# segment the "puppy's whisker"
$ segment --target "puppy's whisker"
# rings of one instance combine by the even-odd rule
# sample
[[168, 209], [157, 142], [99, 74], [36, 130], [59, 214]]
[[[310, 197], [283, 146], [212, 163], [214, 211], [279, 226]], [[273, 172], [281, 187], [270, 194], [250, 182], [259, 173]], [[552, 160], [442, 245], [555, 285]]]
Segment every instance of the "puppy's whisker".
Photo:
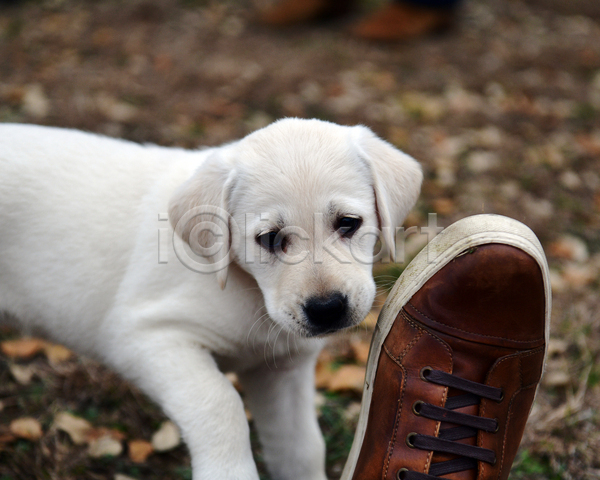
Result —
[[[263, 324], [267, 321], [268, 316], [267, 312], [260, 317], [256, 320], [251, 328], [252, 331], [256, 325], [257, 327], [254, 331], [253, 337], [252, 340], [252, 349], [254, 353], [258, 353], [256, 351], [256, 339], [259, 332]], [[247, 337], [247, 342], [249, 341], [250, 331]]]
[[256, 340], [259, 332], [262, 327], [269, 319], [268, 313], [264, 313], [255, 323], [261, 322], [260, 323], [257, 329], [255, 330], [253, 339], [252, 340], [252, 349], [255, 354], [257, 353], [256, 350]]
[[268, 328], [266, 340], [264, 344], [264, 359], [266, 364], [270, 367], [268, 359], [268, 348], [270, 347], [272, 348], [272, 352], [274, 351], [274, 347], [275, 346], [271, 345], [270, 338], [270, 336], [273, 331], [277, 326], [277, 324], [273, 323]]
[[[246, 340], [246, 344], [249, 345], [250, 336], [255, 326], [264, 319], [264, 317], [269, 314], [268, 313], [264, 313], [266, 314], [261, 315], [252, 325], [248, 332]], [[256, 311], [255, 316], [262, 308], [262, 307]], [[256, 336], [256, 331], [255, 333], [255, 338]]]
[[384, 275], [386, 276], [378, 276], [373, 278], [376, 282], [378, 289], [384, 289], [388, 290], [394, 285], [397, 280], [397, 277]]
[[290, 344], [290, 339], [291, 331], [288, 330], [287, 333], [287, 347], [288, 357], [291, 362], [294, 363], [294, 361], [291, 353]]
[[[264, 343], [263, 354], [264, 360], [269, 370], [272, 370], [271, 366], [269, 362], [268, 348], [271, 347], [270, 341], [269, 338], [272, 331], [275, 327], [275, 326], [274, 322], [268, 329], [266, 341]], [[274, 365], [274, 368], [276, 368], [276, 365]], [[272, 356], [273, 354], [273, 349], [272, 351]]]
[[271, 334], [275, 329], [278, 325], [277, 324], [273, 322], [270, 326], [268, 331], [267, 333], [267, 337], [266, 341], [267, 345], [273, 348], [273, 346], [270, 341], [270, 336]]
[[256, 311], [254, 315], [256, 316], [263, 310], [265, 310], [266, 311], [259, 316], [261, 317], [257, 317], [260, 319], [265, 318], [263, 317], [268, 316], [268, 311], [266, 310], [266, 306], [263, 306]]
[[272, 349], [272, 355], [274, 367], [275, 369], [277, 368], [276, 357], [276, 348], [275, 350], [277, 340], [283, 329], [283, 326], [280, 326], [279, 330], [275, 337]]
[[[260, 307], [254, 312], [253, 317], [257, 317], [260, 313], [261, 311], [266, 310], [266, 306], [264, 305]], [[260, 317], [261, 319], [264, 314], [261, 314]]]
[[378, 308], [384, 307], [383, 306], [387, 298], [388, 297], [382, 298], [378, 298], [376, 297], [373, 302], [373, 307]]

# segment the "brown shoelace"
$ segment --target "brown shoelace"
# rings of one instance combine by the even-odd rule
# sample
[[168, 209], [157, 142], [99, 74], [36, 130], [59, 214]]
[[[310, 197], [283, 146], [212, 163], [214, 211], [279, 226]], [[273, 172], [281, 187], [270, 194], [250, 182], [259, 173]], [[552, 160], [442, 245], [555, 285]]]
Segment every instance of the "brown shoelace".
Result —
[[499, 429], [497, 420], [453, 411], [466, 406], [478, 405], [483, 397], [500, 403], [503, 399], [502, 389], [485, 385], [464, 379], [451, 374], [425, 367], [421, 371], [421, 378], [425, 381], [452, 388], [465, 392], [463, 395], [448, 397], [443, 408], [420, 401], [415, 402], [413, 409], [415, 414], [429, 419], [453, 424], [459, 426], [442, 429], [437, 437], [415, 433], [411, 433], [407, 436], [406, 441], [409, 447], [442, 453], [457, 455], [455, 459], [431, 464], [428, 474], [410, 471], [404, 468], [397, 471], [397, 479], [402, 480], [425, 480], [438, 479], [440, 476], [471, 469], [477, 469], [479, 460], [494, 465], [496, 462], [496, 456], [494, 451], [480, 447], [464, 444], [456, 441], [476, 436], [479, 430], [494, 433]]

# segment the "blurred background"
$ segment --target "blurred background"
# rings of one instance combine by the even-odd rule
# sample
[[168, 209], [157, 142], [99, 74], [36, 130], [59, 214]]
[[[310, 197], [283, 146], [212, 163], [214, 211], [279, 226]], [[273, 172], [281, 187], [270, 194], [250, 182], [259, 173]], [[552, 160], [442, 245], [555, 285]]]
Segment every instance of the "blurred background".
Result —
[[[449, 30], [401, 42], [371, 42], [351, 34], [356, 21], [382, 5], [374, 0], [359, 3], [355, 12], [344, 18], [275, 29], [256, 20], [274, 2], [243, 0], [37, 0], [4, 2], [0, 4], [0, 120], [77, 128], [136, 141], [187, 147], [214, 145], [239, 138], [283, 116], [314, 117], [344, 124], [364, 124], [423, 163], [425, 178], [422, 195], [405, 226], [425, 226], [429, 213], [436, 213], [441, 227], [473, 213], [499, 213], [521, 220], [535, 230], [546, 250], [551, 270], [554, 304], [547, 371], [510, 478], [517, 479], [600, 479], [600, 92], [600, 4], [594, 0], [504, 0], [496, 2], [464, 0], [457, 9]], [[90, 359], [78, 357], [65, 349], [3, 328], [0, 332], [0, 480], [31, 479], [190, 479], [189, 457], [176, 432], [157, 407], [136, 390]], [[338, 479], [352, 440], [359, 407], [370, 334], [388, 289], [405, 265], [376, 267], [380, 291], [374, 311], [359, 329], [333, 338], [320, 359], [317, 372], [319, 417], [328, 446], [327, 468], [330, 479]], [[414, 234], [406, 244], [406, 261], [413, 257], [425, 240]], [[265, 479], [258, 443], [253, 437], [256, 456]]]

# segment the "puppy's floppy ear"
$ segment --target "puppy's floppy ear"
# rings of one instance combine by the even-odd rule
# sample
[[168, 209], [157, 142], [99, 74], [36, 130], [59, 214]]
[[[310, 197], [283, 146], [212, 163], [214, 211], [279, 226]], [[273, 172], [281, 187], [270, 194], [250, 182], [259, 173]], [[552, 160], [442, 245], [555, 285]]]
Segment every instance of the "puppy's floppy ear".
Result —
[[395, 251], [394, 244], [395, 228], [401, 225], [410, 210], [415, 204], [420, 191], [423, 175], [421, 167], [416, 160], [392, 146], [392, 145], [376, 136], [371, 130], [363, 126], [356, 126], [351, 129], [353, 141], [359, 156], [367, 165], [371, 171], [380, 230], [383, 232], [384, 241], [393, 261], [395, 261]]
[[219, 285], [224, 290], [226, 282], [228, 266], [231, 260], [232, 228], [233, 219], [230, 212], [229, 203], [231, 192], [235, 184], [236, 176], [235, 170], [230, 163], [225, 160], [221, 152], [215, 152], [207, 158], [194, 174], [175, 191], [169, 202], [169, 220], [176, 234], [180, 236], [191, 248], [193, 252], [200, 255], [208, 260], [207, 268], [200, 271], [211, 272], [216, 272]]

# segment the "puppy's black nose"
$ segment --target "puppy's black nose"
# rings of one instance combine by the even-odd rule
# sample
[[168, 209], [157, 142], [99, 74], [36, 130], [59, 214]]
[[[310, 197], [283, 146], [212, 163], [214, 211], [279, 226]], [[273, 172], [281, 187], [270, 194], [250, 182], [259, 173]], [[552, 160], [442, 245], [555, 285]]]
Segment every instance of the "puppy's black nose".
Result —
[[339, 292], [335, 292], [327, 296], [321, 297], [312, 297], [308, 299], [303, 307], [304, 312], [311, 326], [311, 334], [316, 335], [332, 332], [340, 329], [346, 326], [347, 322], [348, 304], [348, 300], [346, 296]]

